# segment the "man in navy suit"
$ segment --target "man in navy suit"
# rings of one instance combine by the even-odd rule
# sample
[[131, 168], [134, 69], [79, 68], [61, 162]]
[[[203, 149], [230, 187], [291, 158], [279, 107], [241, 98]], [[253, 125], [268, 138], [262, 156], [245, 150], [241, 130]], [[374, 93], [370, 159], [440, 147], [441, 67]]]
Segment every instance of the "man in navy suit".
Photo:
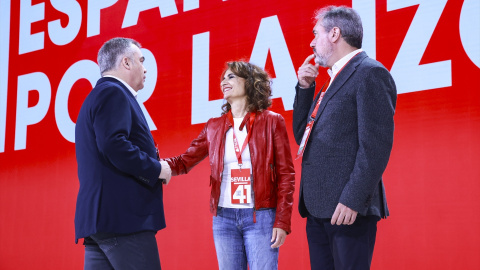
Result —
[[[329, 6], [318, 11], [316, 15], [317, 22], [313, 30], [314, 38], [311, 43], [314, 54], [308, 56], [298, 71], [298, 79], [293, 116], [293, 128], [296, 141], [300, 146], [298, 157], [303, 156], [299, 206], [299, 211], [302, 217], [307, 218], [306, 228], [312, 269], [370, 269], [377, 229], [377, 222], [389, 215], [382, 176], [388, 162], [393, 142], [394, 123], [393, 119], [396, 102], [396, 87], [391, 75], [380, 63], [370, 58], [361, 49], [363, 34], [360, 16], [352, 8]], [[314, 98], [316, 84], [315, 80], [320, 66], [327, 67], [330, 78], [323, 86], [321, 92]], [[311, 59], [315, 59], [315, 65], [310, 64]]]
[[102, 77], [86, 98], [79, 113], [75, 129], [76, 153], [80, 186], [76, 204], [75, 223], [76, 242], [80, 238], [84, 238], [85, 250], [85, 269], [161, 269], [155, 233], [165, 227], [162, 181], [168, 183], [172, 174], [167, 162], [159, 161], [158, 153], [147, 122], [136, 99], [137, 92], [144, 87], [146, 69], [143, 65], [144, 59], [138, 41], [126, 38], [115, 38], [106, 42], [98, 52], [98, 62]]

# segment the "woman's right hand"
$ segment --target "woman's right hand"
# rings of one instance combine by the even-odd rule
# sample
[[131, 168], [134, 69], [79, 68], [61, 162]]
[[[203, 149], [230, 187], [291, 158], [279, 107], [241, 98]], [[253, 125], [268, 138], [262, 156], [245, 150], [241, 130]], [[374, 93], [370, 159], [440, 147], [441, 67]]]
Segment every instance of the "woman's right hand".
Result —
[[273, 228], [271, 242], [275, 242], [271, 245], [271, 248], [277, 248], [284, 244], [287, 235], [286, 231], [280, 228]]

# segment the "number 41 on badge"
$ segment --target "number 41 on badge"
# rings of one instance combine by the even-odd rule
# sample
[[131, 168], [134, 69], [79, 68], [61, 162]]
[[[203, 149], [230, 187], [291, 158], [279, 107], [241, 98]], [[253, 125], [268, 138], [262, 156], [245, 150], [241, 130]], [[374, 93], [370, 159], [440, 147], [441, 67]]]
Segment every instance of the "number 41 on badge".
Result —
[[236, 204], [251, 203], [251, 180], [250, 169], [242, 169], [244, 170], [236, 169], [231, 169], [231, 200], [232, 204]]

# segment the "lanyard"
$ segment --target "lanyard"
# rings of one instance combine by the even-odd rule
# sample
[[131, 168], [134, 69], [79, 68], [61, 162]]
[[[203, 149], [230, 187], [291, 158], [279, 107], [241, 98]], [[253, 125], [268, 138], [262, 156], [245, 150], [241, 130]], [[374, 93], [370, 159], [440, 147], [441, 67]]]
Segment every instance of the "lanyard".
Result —
[[[342, 67], [330, 81], [328, 85], [327, 84], [328, 80], [326, 81], [322, 87], [321, 92], [315, 107], [306, 126], [304, 134], [297, 153], [296, 159], [297, 159], [303, 156], [311, 131], [312, 131], [320, 104], [329, 86], [332, 83], [336, 77], [343, 69], [353, 57], [354, 57], [359, 53], [357, 53], [346, 63]], [[324, 87], [326, 91], [323, 91]], [[326, 88], [325, 87], [326, 84], [327, 86]]]
[[[322, 101], [327, 89], [328, 89], [329, 85], [329, 81], [327, 80], [324, 84], [321, 89], [320, 96], [312, 113], [310, 117], [310, 119], [314, 121], [316, 117], [316, 115], [318, 111], [321, 101]], [[322, 90], [325, 89], [325, 91]], [[332, 80], [333, 82], [333, 79]]]
[[[252, 133], [252, 129], [256, 114], [255, 112], [251, 112], [249, 117], [250, 123], [249, 122], [249, 127], [247, 130], [247, 136], [245, 140], [241, 149], [240, 150], [238, 142], [234, 129], [235, 131], [233, 117], [231, 110], [226, 114], [228, 119], [232, 125], [233, 138], [233, 142], [236, 155], [240, 169], [243, 164], [242, 162], [241, 153], [243, 152], [247, 145]], [[248, 118], [246, 117], [249, 115], [246, 115], [240, 127], [241, 130], [242, 128]]]
[[328, 81], [326, 81], [322, 87], [320, 94], [320, 96], [314, 109], [306, 126], [305, 131], [300, 144], [299, 149], [297, 152], [296, 159], [302, 157], [312, 129], [319, 106], [323, 98], [326, 91], [323, 91], [324, 88]]

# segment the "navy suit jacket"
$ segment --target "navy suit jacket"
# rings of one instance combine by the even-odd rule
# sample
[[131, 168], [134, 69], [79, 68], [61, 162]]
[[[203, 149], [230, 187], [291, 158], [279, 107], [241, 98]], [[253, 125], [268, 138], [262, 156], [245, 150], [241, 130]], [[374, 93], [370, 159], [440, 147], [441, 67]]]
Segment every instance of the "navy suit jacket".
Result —
[[79, 113], [75, 129], [76, 153], [80, 186], [77, 200], [75, 216], [75, 228], [76, 240], [98, 233], [111, 233], [126, 234], [144, 231], [157, 231], [165, 227], [162, 185], [158, 178], [162, 169], [157, 157], [155, 145], [149, 128], [140, 106], [134, 96], [121, 82], [114, 78], [105, 77], [98, 80], [96, 85], [86, 98]]
[[[331, 218], [339, 202], [363, 215], [372, 215], [383, 217], [389, 216], [382, 176], [388, 162], [393, 142], [394, 122], [393, 118], [396, 104], [396, 89], [394, 81], [387, 69], [378, 62], [368, 57], [365, 52], [361, 52], [349, 61], [331, 84], [322, 101], [303, 156], [300, 192], [299, 211], [303, 218], [309, 213], [318, 218]], [[296, 143], [300, 143], [308, 120], [319, 96], [314, 99], [315, 86], [300, 90], [297, 84], [293, 116], [293, 127]]]

